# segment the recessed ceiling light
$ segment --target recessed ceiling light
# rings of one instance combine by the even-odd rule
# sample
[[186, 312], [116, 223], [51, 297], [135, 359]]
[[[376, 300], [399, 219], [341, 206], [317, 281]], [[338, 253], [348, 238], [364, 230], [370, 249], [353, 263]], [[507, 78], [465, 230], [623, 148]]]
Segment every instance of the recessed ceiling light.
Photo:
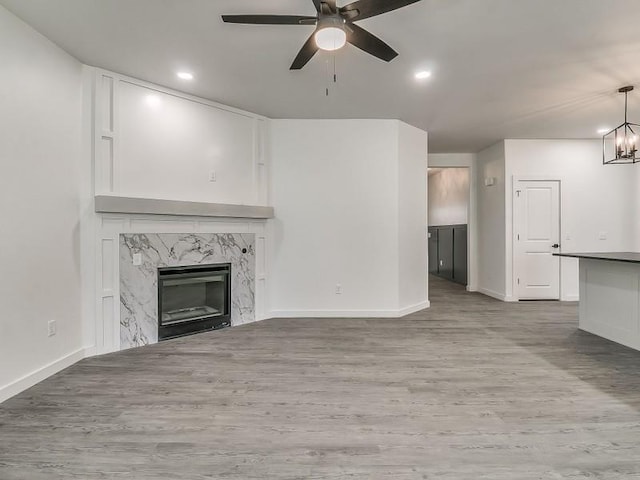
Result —
[[194, 75], [192, 73], [186, 72], [178, 72], [177, 74], [178, 78], [182, 79], [183, 80], [192, 80], [194, 79]]
[[415, 78], [419, 80], [423, 80], [428, 78], [431, 77], [431, 72], [429, 71], [420, 71], [415, 74]]
[[607, 127], [602, 127], [604, 128], [599, 128], [597, 131], [597, 133], [603, 135], [611, 131], [611, 129]]

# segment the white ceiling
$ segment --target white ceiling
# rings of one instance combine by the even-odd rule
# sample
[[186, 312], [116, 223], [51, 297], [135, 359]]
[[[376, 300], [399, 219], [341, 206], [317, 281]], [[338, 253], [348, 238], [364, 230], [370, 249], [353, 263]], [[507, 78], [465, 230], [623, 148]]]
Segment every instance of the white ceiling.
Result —
[[[359, 23], [396, 49], [401, 55], [388, 65], [350, 46], [338, 52], [336, 59], [339, 81], [327, 99], [325, 93], [328, 52], [317, 55], [301, 72], [290, 72], [289, 66], [313, 27], [305, 26], [251, 26], [222, 24], [220, 14], [260, 13], [313, 15], [315, 10], [310, 0], [0, 0], [6, 7], [83, 62], [181, 90], [273, 118], [397, 118], [429, 131], [431, 152], [475, 152], [502, 138], [597, 138], [596, 128], [616, 125], [622, 122], [623, 99], [614, 92], [623, 84], [638, 84], [637, 94], [631, 97], [631, 119], [640, 122], [640, 0], [429, 0]], [[175, 78], [176, 70], [192, 70], [197, 78], [189, 84]], [[419, 69], [432, 69], [432, 78], [419, 84], [412, 73]]]

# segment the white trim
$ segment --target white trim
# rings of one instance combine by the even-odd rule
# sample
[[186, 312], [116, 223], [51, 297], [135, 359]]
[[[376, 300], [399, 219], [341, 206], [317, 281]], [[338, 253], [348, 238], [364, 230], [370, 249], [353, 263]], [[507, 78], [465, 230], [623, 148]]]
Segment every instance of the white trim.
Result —
[[482, 294], [496, 299], [504, 302], [507, 301], [507, 295], [503, 294], [484, 288], [481, 287], [476, 291]]
[[566, 302], [578, 302], [579, 300], [579, 295], [575, 295], [575, 294], [573, 295], [567, 295], [561, 298], [561, 301]]
[[115, 80], [142, 87], [162, 93], [185, 99], [197, 103], [205, 105], [236, 114], [250, 118], [254, 118], [262, 120], [268, 120], [268, 117], [260, 115], [244, 110], [209, 100], [202, 97], [195, 96], [179, 90], [169, 88], [115, 72], [97, 67], [93, 67], [98, 75], [102, 75], [113, 78]]
[[399, 318], [425, 309], [430, 307], [430, 302], [426, 301], [418, 304], [397, 310], [278, 310], [269, 312], [269, 318]]
[[0, 403], [1, 403], [33, 386], [85, 358], [90, 356], [91, 348], [81, 348], [24, 376], [0, 388]]
[[543, 182], [554, 181], [563, 182], [563, 176], [559, 175], [512, 175], [514, 182], [521, 181], [539, 181]]
[[398, 316], [401, 317], [415, 313], [426, 309], [430, 308], [430, 301], [426, 299], [426, 301], [415, 304], [398, 310]]

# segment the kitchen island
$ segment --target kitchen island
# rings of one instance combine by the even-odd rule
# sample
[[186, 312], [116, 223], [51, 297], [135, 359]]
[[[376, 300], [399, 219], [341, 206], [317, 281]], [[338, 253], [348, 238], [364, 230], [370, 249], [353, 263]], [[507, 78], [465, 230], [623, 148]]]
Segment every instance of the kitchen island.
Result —
[[579, 259], [579, 328], [583, 330], [638, 350], [640, 350], [640, 252], [600, 252], [598, 253], [558, 253], [553, 255]]

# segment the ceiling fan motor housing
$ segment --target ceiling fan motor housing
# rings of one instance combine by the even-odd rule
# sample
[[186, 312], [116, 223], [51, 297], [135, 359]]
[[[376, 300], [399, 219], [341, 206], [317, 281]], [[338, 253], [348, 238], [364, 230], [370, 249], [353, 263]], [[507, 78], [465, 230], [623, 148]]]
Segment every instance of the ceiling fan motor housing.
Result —
[[339, 14], [334, 14], [332, 15], [323, 15], [319, 16], [317, 24], [317, 29], [332, 28], [337, 28], [345, 30], [346, 22]]

